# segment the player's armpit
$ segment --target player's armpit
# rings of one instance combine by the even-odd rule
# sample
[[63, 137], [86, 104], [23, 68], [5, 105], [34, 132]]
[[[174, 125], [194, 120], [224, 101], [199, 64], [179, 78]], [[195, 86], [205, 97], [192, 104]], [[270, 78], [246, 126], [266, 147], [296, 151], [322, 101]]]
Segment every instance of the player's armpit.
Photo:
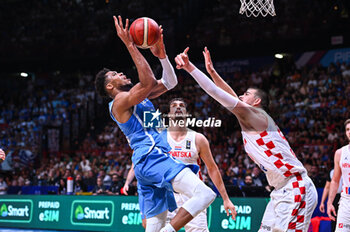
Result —
[[244, 131], [260, 132], [266, 130], [268, 125], [268, 120], [266, 116], [259, 110], [241, 101], [239, 101], [235, 108], [230, 111], [235, 114], [239, 121]]

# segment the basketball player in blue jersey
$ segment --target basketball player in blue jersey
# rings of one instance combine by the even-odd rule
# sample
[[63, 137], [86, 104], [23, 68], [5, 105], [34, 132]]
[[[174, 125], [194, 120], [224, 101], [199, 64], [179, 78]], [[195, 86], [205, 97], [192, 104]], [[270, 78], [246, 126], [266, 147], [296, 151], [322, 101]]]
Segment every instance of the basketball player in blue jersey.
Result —
[[[229, 198], [227, 193], [219, 170], [213, 158], [207, 138], [202, 134], [187, 128], [186, 121], [187, 110], [185, 101], [181, 98], [175, 98], [170, 101], [169, 108], [170, 108], [169, 115], [169, 127], [161, 132], [161, 134], [168, 142], [171, 148], [170, 155], [186, 164], [200, 164], [202, 159], [203, 160], [208, 170], [209, 175], [219, 192], [223, 200], [224, 206], [228, 216], [229, 211], [234, 219], [236, 214], [235, 207]], [[202, 210], [195, 218], [185, 225], [186, 232], [207, 232], [208, 230], [206, 210]], [[178, 207], [180, 207], [189, 199], [186, 195], [179, 193], [175, 193], [174, 195]], [[129, 172], [125, 183], [124, 188], [127, 192], [129, 184], [130, 184], [134, 177], [133, 168], [131, 168]], [[175, 215], [176, 211], [172, 212], [169, 212], [167, 217], [170, 221]], [[202, 181], [200, 170], [197, 174]]]
[[[118, 19], [114, 17], [115, 26], [119, 37], [123, 42], [128, 50], [135, 64], [140, 82], [133, 86], [130, 80], [123, 73], [104, 69], [97, 73], [95, 83], [96, 89], [101, 96], [106, 96], [113, 99], [109, 104], [110, 115], [124, 133], [133, 151], [132, 160], [139, 189], [138, 190], [139, 195], [142, 200], [141, 205], [147, 225], [146, 232], [156, 231], [169, 232], [177, 231], [202, 211], [208, 207], [217, 195], [193, 173], [198, 171], [199, 167], [194, 165], [186, 165], [172, 158], [169, 154], [170, 146], [154, 128], [143, 128], [144, 112], [154, 110], [154, 105], [148, 100], [159, 96], [176, 85], [177, 81], [174, 71], [166, 55], [162, 34], [158, 43], [151, 48], [151, 52], [160, 59], [163, 70], [162, 79], [157, 81], [148, 63], [135, 45], [128, 30], [130, 20], [126, 19], [125, 28], [122, 19], [119, 15]], [[169, 224], [164, 227], [167, 211], [172, 211], [176, 209], [176, 203], [174, 198], [173, 191], [187, 195], [189, 198]]]

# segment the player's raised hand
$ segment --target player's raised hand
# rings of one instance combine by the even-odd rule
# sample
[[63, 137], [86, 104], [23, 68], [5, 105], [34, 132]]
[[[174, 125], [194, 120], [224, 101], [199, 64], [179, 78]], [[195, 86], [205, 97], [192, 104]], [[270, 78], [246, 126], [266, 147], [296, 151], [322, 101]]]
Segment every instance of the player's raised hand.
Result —
[[154, 46], [150, 47], [150, 49], [154, 56], [159, 57], [157, 58], [162, 59], [166, 58], [166, 52], [163, 37], [163, 30], [162, 26], [159, 26], [160, 32], [160, 38], [159, 40]]
[[334, 221], [336, 220], [334, 216], [337, 216], [334, 206], [331, 204], [327, 204], [327, 213], [329, 218]]
[[0, 161], [5, 160], [6, 156], [5, 152], [1, 149], [0, 150]]
[[178, 69], [183, 69], [187, 71], [188, 72], [192, 72], [195, 68], [195, 67], [189, 60], [188, 54], [187, 53], [189, 49], [189, 47], [187, 47], [184, 51], [175, 57], [176, 67]]
[[235, 209], [235, 207], [232, 202], [228, 199], [229, 200], [224, 201], [224, 207], [228, 217], [231, 213], [231, 217], [234, 221], [235, 220], [237, 213]]
[[115, 16], [113, 16], [116, 29], [117, 33], [117, 34], [127, 47], [128, 46], [133, 45], [134, 43], [131, 36], [129, 32], [129, 19], [126, 19], [126, 23], [124, 28], [122, 17], [119, 14], [118, 18]]
[[205, 47], [203, 53], [205, 61], [205, 66], [208, 73], [210, 74], [215, 72], [215, 70], [212, 62], [210, 53], [208, 49], [206, 48], [208, 47]]

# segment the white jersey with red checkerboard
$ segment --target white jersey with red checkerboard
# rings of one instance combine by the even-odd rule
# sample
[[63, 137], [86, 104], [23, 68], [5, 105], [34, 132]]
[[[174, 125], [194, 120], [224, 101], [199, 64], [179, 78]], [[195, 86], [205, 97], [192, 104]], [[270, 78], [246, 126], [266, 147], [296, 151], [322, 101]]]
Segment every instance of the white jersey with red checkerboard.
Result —
[[278, 127], [270, 116], [265, 111], [261, 110], [261, 112], [268, 118], [268, 126], [266, 130], [258, 134], [252, 131], [242, 131], [243, 140], [245, 149], [248, 154], [254, 161], [266, 174], [269, 185], [273, 186], [278, 189], [287, 183], [291, 176], [300, 175], [307, 172], [306, 170], [300, 161], [296, 157], [288, 142]]

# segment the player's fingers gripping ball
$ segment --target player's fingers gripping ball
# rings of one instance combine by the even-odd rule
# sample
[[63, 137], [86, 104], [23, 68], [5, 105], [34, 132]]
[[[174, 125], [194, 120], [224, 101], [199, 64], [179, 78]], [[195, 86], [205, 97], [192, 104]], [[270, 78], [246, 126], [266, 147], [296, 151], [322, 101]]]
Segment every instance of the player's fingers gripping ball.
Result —
[[161, 33], [160, 29], [158, 25], [153, 19], [145, 17], [144, 17], [136, 19], [131, 25], [130, 28], [130, 33], [136, 46], [141, 47], [139, 48], [145, 49], [149, 48], [156, 44], [159, 41]]

